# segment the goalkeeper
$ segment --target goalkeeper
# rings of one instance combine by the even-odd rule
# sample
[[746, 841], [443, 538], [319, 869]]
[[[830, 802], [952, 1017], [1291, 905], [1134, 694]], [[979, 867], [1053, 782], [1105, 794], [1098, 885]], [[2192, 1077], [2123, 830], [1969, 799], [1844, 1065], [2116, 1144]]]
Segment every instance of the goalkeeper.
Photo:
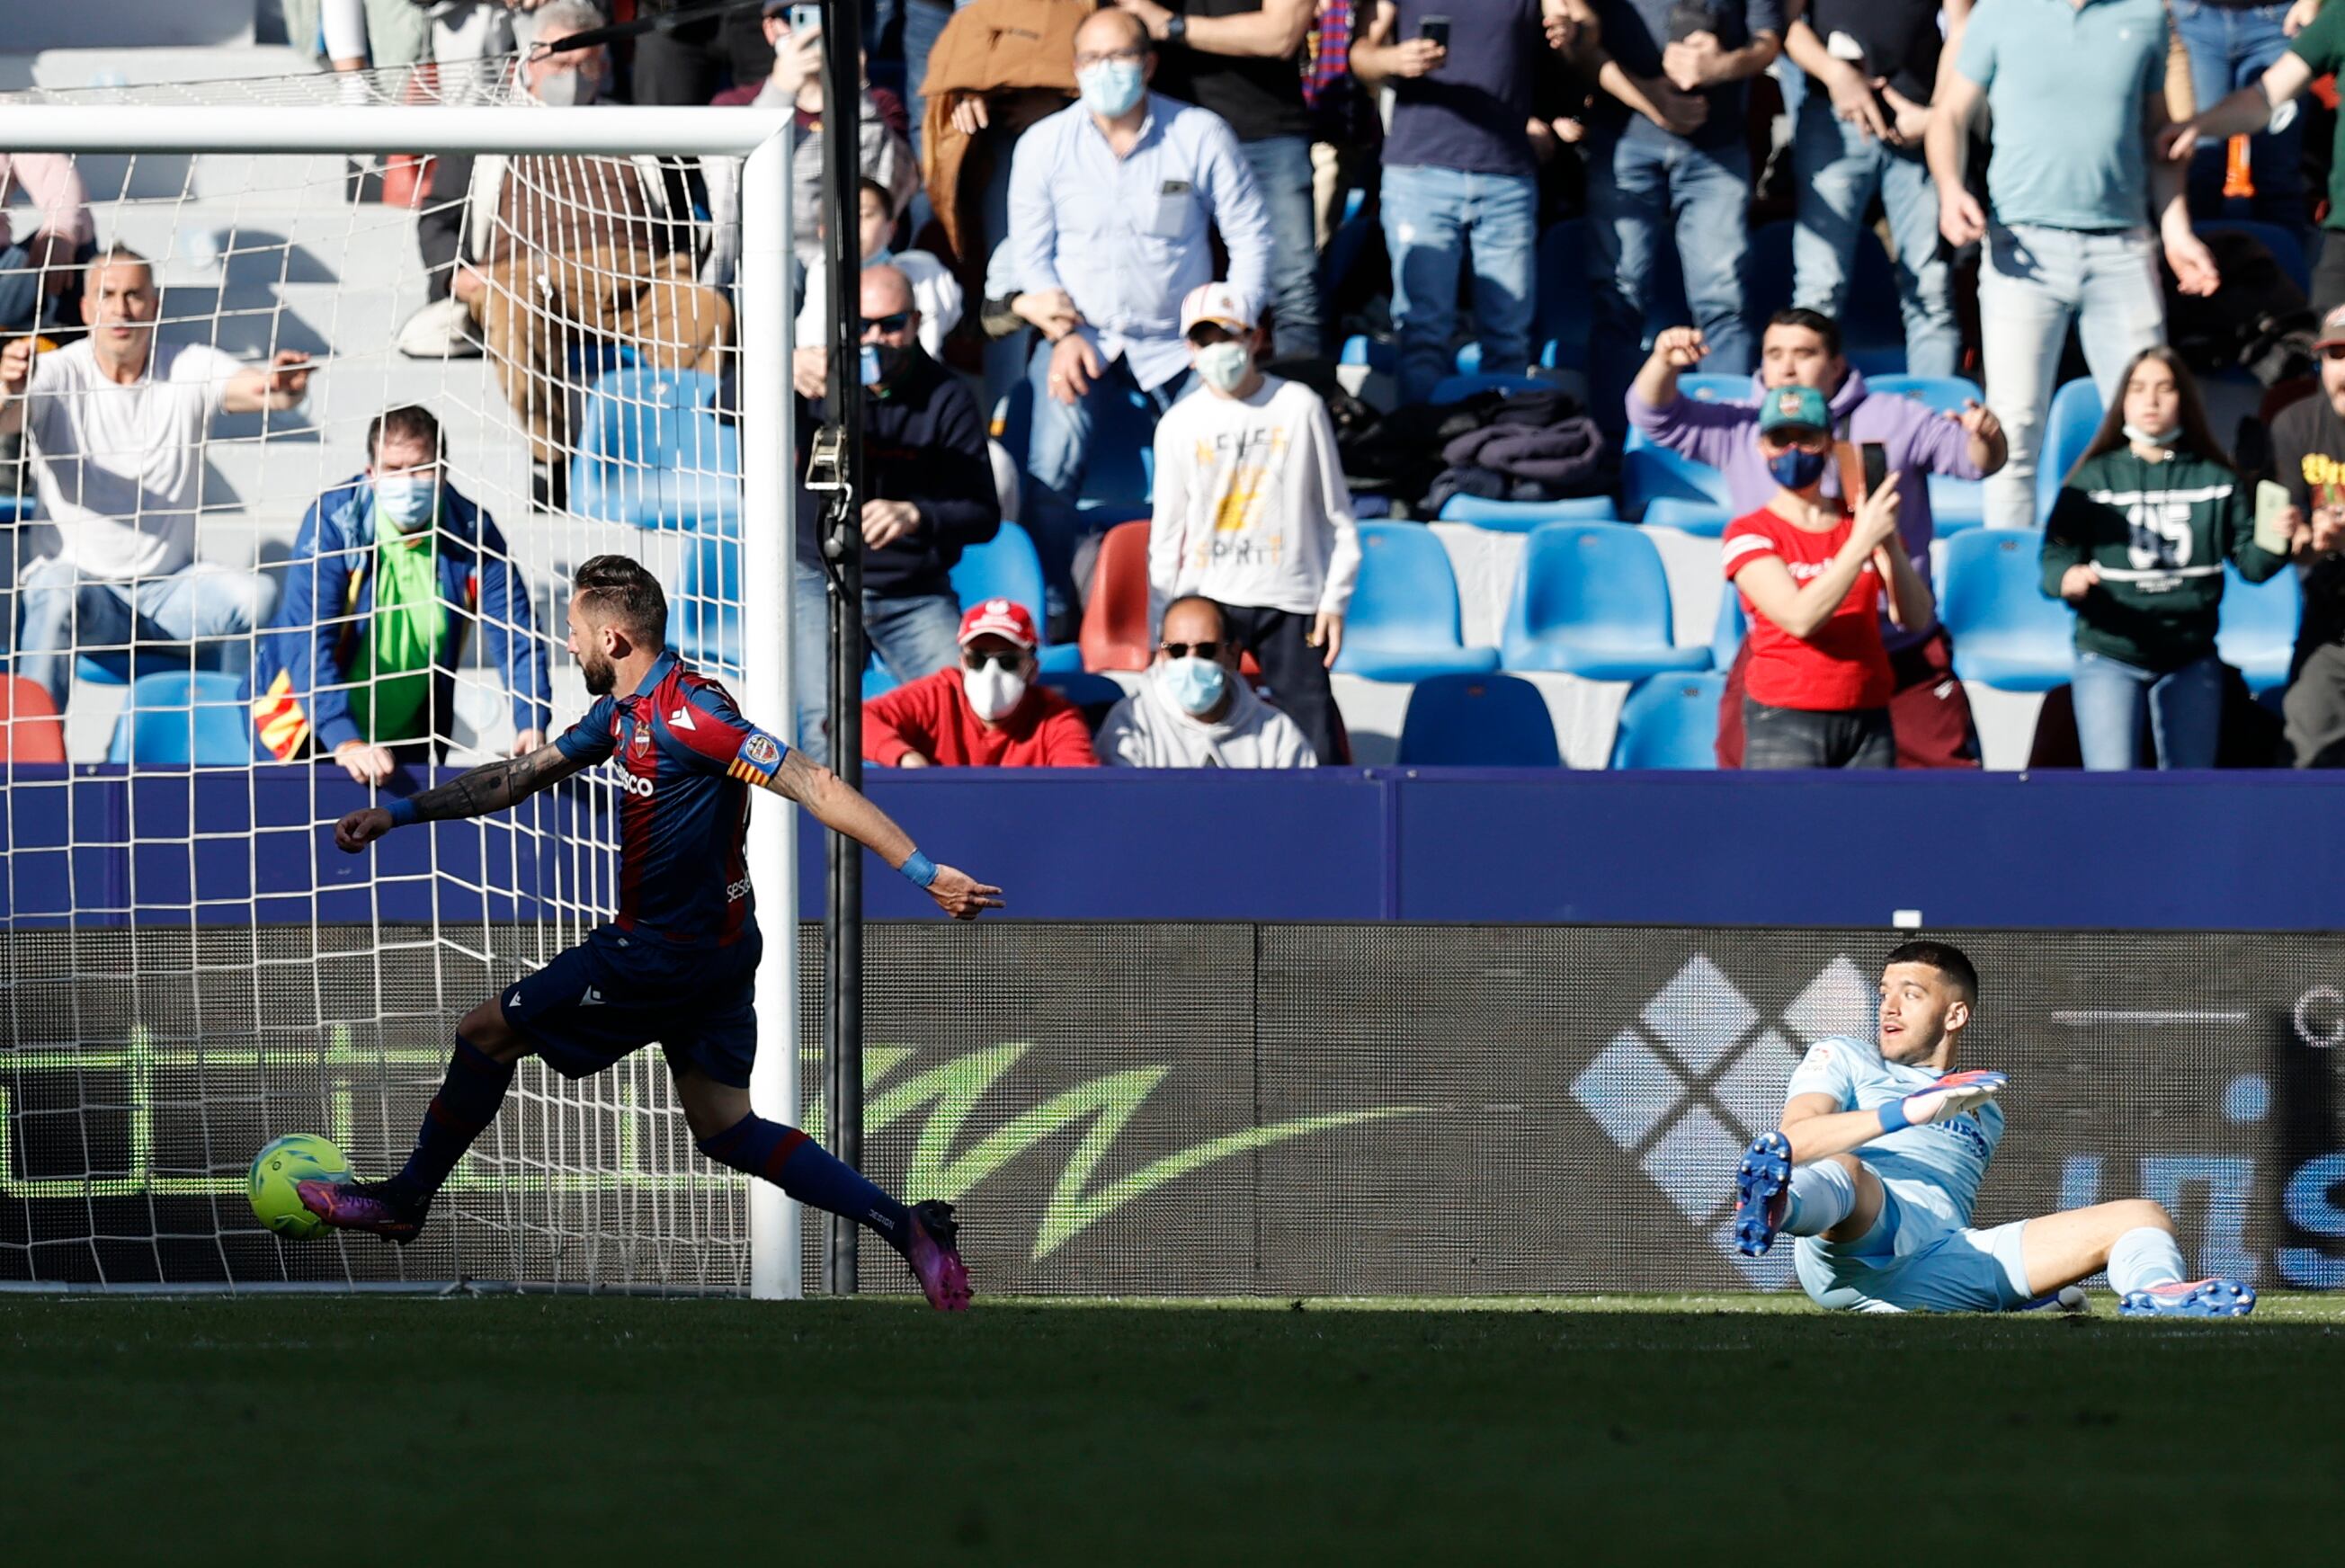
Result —
[[1915, 939], [1889, 953], [1882, 978], [1877, 1046], [1845, 1037], [1819, 1040], [1790, 1078], [1780, 1130], [1762, 1135], [1747, 1148], [1737, 1177], [1735, 1229], [1740, 1250], [1762, 1255], [1781, 1231], [1799, 1237], [1793, 1260], [1802, 1286], [1820, 1307], [1863, 1311], [1999, 1311], [2046, 1304], [2065, 1289], [2106, 1268], [2123, 1315], [2235, 1317], [2252, 1311], [2256, 1292], [2242, 1280], [2187, 1280], [2171, 1219], [2156, 1202], [2125, 1199], [1980, 1229], [1970, 1225], [1977, 1190], [2004, 1131], [2001, 1072], [1949, 1070], [1977, 1003], [1978, 977], [1969, 959], [1949, 943]]
[[712, 1159], [777, 1184], [795, 1199], [871, 1227], [904, 1257], [933, 1307], [959, 1310], [970, 1299], [949, 1203], [902, 1204], [795, 1129], [755, 1114], [747, 1092], [756, 1040], [752, 986], [762, 946], [744, 854], [752, 785], [801, 804], [826, 825], [858, 840], [926, 889], [943, 910], [961, 920], [1001, 905], [998, 889], [928, 859], [893, 821], [860, 794], [740, 716], [725, 690], [665, 652], [667, 605], [656, 579], [632, 559], [603, 554], [578, 567], [568, 612], [569, 647], [596, 700], [584, 717], [550, 745], [476, 769], [410, 798], [350, 813], [336, 825], [337, 845], [354, 854], [401, 824], [490, 814], [606, 759], [620, 766], [620, 906], [613, 922], [466, 1015], [458, 1025], [452, 1060], [404, 1169], [383, 1182], [299, 1184], [302, 1202], [330, 1227], [372, 1231], [403, 1245], [421, 1231], [435, 1195], [475, 1138], [498, 1113], [520, 1058], [535, 1054], [565, 1077], [592, 1076], [654, 1040], [661, 1042], [696, 1146]]

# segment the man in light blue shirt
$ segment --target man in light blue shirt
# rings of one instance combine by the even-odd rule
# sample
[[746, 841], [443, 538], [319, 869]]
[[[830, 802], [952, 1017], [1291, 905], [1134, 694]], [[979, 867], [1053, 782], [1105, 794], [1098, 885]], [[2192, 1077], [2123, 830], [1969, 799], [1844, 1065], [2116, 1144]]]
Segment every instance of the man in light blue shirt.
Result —
[[1978, 978], [1972, 962], [1953, 944], [1919, 938], [1895, 947], [1884, 960], [1875, 1041], [1837, 1036], [1818, 1041], [1789, 1080], [1781, 1128], [1752, 1141], [1737, 1175], [1734, 1228], [1740, 1251], [1763, 1255], [1780, 1232], [1796, 1236], [1795, 1271], [1812, 1300], [1828, 1309], [1874, 1312], [2011, 1310], [2059, 1300], [2075, 1283], [2106, 1268], [2125, 1316], [2239, 1317], [2252, 1312], [2257, 1294], [2246, 1281], [2221, 1279], [2187, 1280], [2171, 1219], [2157, 1203], [2136, 1198], [1978, 1229], [1971, 1222], [1978, 1191], [2004, 1131], [2001, 1072], [1952, 1070], [1957, 1047], [1978, 1001]]
[[[2167, 33], [2166, 0], [2003, 0], [1974, 8], [1961, 34], [1957, 61], [1925, 133], [1929, 164], [1939, 192], [1941, 233], [1956, 248], [1985, 239], [1979, 293], [1988, 401], [2008, 438], [2009, 460], [1985, 484], [1985, 512], [1990, 527], [2035, 527], [2036, 470], [2058, 364], [2072, 319], [2104, 402], [2113, 402], [2130, 358], [2165, 339], [2157, 239], [2186, 294], [2210, 295], [2220, 282], [2211, 255], [2191, 231], [2181, 170], [2153, 154], [2168, 119], [2163, 94]], [[1991, 111], [1990, 215], [1964, 185], [1971, 128], [1982, 106]]]
[[1075, 35], [1075, 65], [1081, 101], [1032, 126], [1016, 145], [1010, 192], [1010, 233], [1017, 289], [1039, 301], [1048, 351], [1036, 353], [1029, 373], [1034, 390], [1025, 519], [1043, 561], [1051, 640], [1072, 642], [1080, 609], [1072, 562], [1085, 526], [1076, 507], [1097, 412], [1103, 400], [1141, 393], [1154, 416], [1172, 404], [1190, 382], [1189, 354], [1179, 329], [1180, 304], [1190, 289], [1213, 279], [1210, 234], [1217, 227], [1229, 257], [1229, 283], [1259, 312], [1269, 276], [1271, 234], [1267, 210], [1228, 124], [1208, 111], [1146, 92], [1156, 60], [1143, 24], [1130, 13], [1110, 9], [1088, 17]]

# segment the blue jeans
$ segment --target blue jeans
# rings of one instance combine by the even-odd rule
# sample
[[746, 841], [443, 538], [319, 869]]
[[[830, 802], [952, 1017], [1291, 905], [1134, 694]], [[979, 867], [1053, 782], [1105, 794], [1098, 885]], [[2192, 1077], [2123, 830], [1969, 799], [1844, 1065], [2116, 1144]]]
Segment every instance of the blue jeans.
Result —
[[[2195, 99], [2202, 112], [2242, 86], [2254, 84], [2289, 47], [2282, 25], [2289, 7], [2284, 4], [2238, 9], [2223, 9], [2197, 0], [2171, 0], [2176, 26], [2188, 56]], [[2257, 133], [2249, 143], [2254, 193], [2251, 216], [2303, 235], [2308, 226], [2306, 190], [2300, 164], [2303, 118], [2299, 112], [2282, 131]], [[2225, 143], [2209, 141], [2194, 153], [2188, 178], [2188, 206], [2195, 217], [2220, 217], [2228, 151]]]
[[[198, 561], [173, 574], [120, 583], [82, 579], [75, 565], [53, 556], [33, 563], [19, 582], [21, 618], [15, 673], [44, 685], [60, 712], [67, 703], [76, 652], [127, 650], [134, 641], [185, 644], [210, 639], [242, 638], [265, 625], [277, 599], [277, 584], [265, 575]], [[227, 650], [221, 667], [239, 673], [249, 666], [249, 643]]]
[[1387, 166], [1382, 173], [1381, 221], [1391, 261], [1393, 283], [1391, 310], [1398, 332], [1400, 398], [1405, 404], [1425, 400], [1436, 382], [1452, 372], [1459, 280], [1469, 251], [1475, 279], [1475, 327], [1485, 372], [1521, 372], [1529, 365], [1536, 296], [1537, 182], [1529, 176], [1477, 174], [1436, 167]]
[[[1075, 557], [1085, 535], [1130, 518], [1127, 511], [1082, 512], [1077, 503], [1099, 410], [1112, 400], [1125, 400], [1138, 388], [1126, 359], [1119, 358], [1094, 381], [1085, 396], [1070, 405], [1051, 395], [1048, 384], [1051, 348], [1039, 342], [1028, 370], [1033, 403], [1020, 521], [1033, 537], [1044, 572], [1048, 642], [1075, 642], [1081, 603], [1074, 575]], [[1185, 369], [1169, 380], [1140, 394], [1149, 402], [1150, 427], [1193, 383], [1194, 372]]]
[[[884, 597], [867, 592], [863, 597], [864, 627], [871, 649], [900, 684], [958, 663], [959, 600], [952, 594]], [[792, 671], [799, 748], [813, 761], [829, 765], [827, 676], [829, 656], [827, 576], [819, 567], [801, 561], [797, 567], [793, 624]]]
[[2070, 322], [2076, 321], [2090, 371], [2106, 406], [2121, 397], [2120, 377], [2132, 356], [2164, 340], [2164, 319], [2157, 242], [2147, 228], [2104, 232], [1990, 224], [1979, 289], [1987, 401], [2005, 431], [2010, 454], [2004, 468], [1985, 481], [1983, 512], [1989, 527], [2041, 527], [2035, 513], [2036, 474], [2054, 386]]
[[1852, 261], [1862, 235], [1866, 209], [1878, 191], [1898, 250], [1894, 268], [1904, 329], [1908, 374], [1951, 378], [1958, 369], [1962, 343], [1953, 305], [1951, 268], [1939, 248], [1937, 193], [1919, 147], [1891, 147], [1837, 117], [1828, 94], [1811, 91], [1799, 112], [1793, 148], [1798, 214], [1792, 238], [1793, 304], [1838, 319], [1845, 304]]
[[1692, 315], [1709, 347], [1703, 371], [1742, 375], [1752, 368], [1752, 339], [1744, 318], [1747, 213], [1751, 187], [1748, 149], [1741, 141], [1710, 149], [1632, 126], [1625, 130], [1595, 132], [1588, 141], [1589, 271], [1593, 327], [1590, 348], [1592, 413], [1610, 431], [1624, 428], [1626, 393], [1644, 355], [1643, 331], [1660, 248], [1674, 238]]
[[2216, 765], [2223, 699], [2222, 665], [2213, 653], [2163, 676], [2100, 654], [2078, 651], [2072, 682], [2074, 710], [2084, 768], [2093, 771], [2127, 771], [2137, 766], [2145, 709], [2149, 719], [2158, 769], [2205, 769]]
[[1270, 217], [1273, 245], [1270, 265], [1271, 304], [1274, 311], [1274, 356], [1278, 358], [1321, 358], [1326, 353], [1320, 302], [1309, 140], [1303, 137], [1280, 137], [1240, 143], [1240, 149], [1253, 170]]

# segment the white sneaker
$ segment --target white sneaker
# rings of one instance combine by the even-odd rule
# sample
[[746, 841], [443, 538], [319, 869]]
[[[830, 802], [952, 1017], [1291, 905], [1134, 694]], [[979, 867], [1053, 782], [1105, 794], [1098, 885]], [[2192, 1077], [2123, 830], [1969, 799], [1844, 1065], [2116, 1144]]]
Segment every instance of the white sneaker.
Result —
[[469, 308], [452, 296], [425, 305], [408, 319], [396, 333], [395, 344], [403, 356], [419, 359], [452, 359], [482, 357], [482, 349], [473, 331]]

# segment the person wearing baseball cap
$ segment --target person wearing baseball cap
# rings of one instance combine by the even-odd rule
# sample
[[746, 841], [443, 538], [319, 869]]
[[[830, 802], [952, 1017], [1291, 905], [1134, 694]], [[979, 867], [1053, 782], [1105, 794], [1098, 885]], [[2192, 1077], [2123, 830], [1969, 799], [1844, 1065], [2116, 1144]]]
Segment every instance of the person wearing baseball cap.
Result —
[[997, 597], [972, 605], [959, 622], [959, 666], [944, 669], [865, 703], [863, 712], [863, 749], [866, 761], [883, 766], [1091, 767], [1098, 764], [1083, 714], [1063, 693], [1035, 683], [1037, 628], [1026, 606]]
[[1765, 391], [1759, 417], [1759, 452], [1778, 489], [1766, 506], [1731, 523], [1722, 539], [1723, 571], [1741, 595], [1751, 652], [1743, 703], [1746, 769], [1894, 767], [1896, 752], [1888, 706], [1894, 682], [1879, 624], [1879, 605], [1886, 590], [1895, 624], [1926, 625], [1935, 612], [1930, 592], [1895, 541], [1901, 493], [1894, 484], [1859, 499], [1854, 511], [1822, 488], [1834, 452], [1830, 406], [1822, 390], [1786, 385]]
[[1183, 299], [1180, 321], [1203, 391], [1177, 402], [1158, 424], [1150, 549], [1152, 621], [1183, 595], [1201, 595], [1220, 604], [1229, 638], [1238, 650], [1254, 653], [1279, 706], [1302, 732], [1320, 762], [1347, 761], [1328, 674], [1341, 649], [1344, 620], [1361, 560], [1355, 521], [1326, 407], [1316, 392], [1302, 383], [1266, 375], [1254, 363], [1263, 338], [1244, 296], [1227, 283], [1205, 283]]
[[2319, 391], [2288, 406], [2270, 423], [2276, 479], [2288, 490], [2292, 507], [2283, 520], [2290, 529], [2302, 597], [2302, 618], [2297, 644], [2296, 669], [2282, 703], [2291, 761], [2299, 767], [2345, 767], [2345, 304], [2326, 314], [2314, 346], [2319, 375]]

